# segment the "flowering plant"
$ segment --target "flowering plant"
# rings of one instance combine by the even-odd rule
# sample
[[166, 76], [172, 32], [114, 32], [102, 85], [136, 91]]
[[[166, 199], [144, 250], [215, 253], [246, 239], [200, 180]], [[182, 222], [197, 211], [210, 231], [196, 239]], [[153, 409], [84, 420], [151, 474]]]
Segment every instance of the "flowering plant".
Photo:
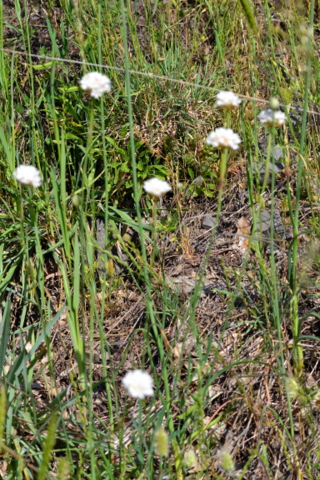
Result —
[[122, 381], [123, 386], [127, 390], [129, 395], [133, 398], [142, 399], [148, 396], [153, 396], [153, 380], [151, 376], [146, 372], [144, 372], [138, 369], [138, 370], [131, 371], [127, 372]]
[[89, 92], [91, 96], [97, 99], [103, 95], [103, 93], [110, 92], [111, 90], [111, 83], [110, 79], [106, 76], [98, 72], [90, 72], [84, 75], [80, 81], [80, 85], [82, 89]]
[[160, 197], [171, 190], [172, 189], [170, 185], [165, 181], [161, 180], [157, 178], [151, 178], [153, 179], [146, 180], [143, 185], [144, 190], [150, 195], [156, 197]]
[[217, 148], [228, 148], [233, 150], [237, 150], [241, 141], [240, 137], [231, 129], [227, 128], [218, 128], [209, 134], [206, 140], [206, 143], [213, 146]]
[[13, 173], [13, 177], [22, 184], [24, 185], [31, 186], [35, 188], [40, 187], [42, 182], [39, 170], [34, 167], [35, 166], [29, 165], [19, 165]]
[[261, 123], [271, 127], [272, 126], [278, 127], [282, 126], [285, 122], [286, 118], [286, 115], [281, 111], [273, 111], [272, 109], [268, 109], [260, 112], [259, 116], [258, 114], [258, 119], [259, 119]]
[[217, 95], [217, 101], [215, 105], [216, 108], [222, 108], [227, 109], [239, 106], [242, 100], [235, 94], [233, 92], [227, 91], [220, 91]]

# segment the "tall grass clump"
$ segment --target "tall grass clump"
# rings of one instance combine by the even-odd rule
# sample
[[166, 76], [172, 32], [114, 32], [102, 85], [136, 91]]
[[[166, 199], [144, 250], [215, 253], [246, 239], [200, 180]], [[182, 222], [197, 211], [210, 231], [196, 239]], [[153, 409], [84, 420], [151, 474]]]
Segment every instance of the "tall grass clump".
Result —
[[319, 107], [316, 2], [242, 0], [153, 2], [137, 1], [104, 2], [52, 0], [46, 6], [28, 1], [0, 4], [0, 180], [2, 192], [0, 210], [0, 477], [8, 479], [147, 479], [312, 478], [319, 478], [319, 282]]

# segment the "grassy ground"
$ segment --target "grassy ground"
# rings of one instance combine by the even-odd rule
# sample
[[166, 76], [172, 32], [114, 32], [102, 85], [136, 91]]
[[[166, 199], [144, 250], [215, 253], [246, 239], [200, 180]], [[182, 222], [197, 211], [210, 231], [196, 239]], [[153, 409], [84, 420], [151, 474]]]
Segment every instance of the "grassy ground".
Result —
[[[320, 359], [319, 228], [320, 187], [319, 178], [319, 5], [317, 1], [207, 0], [130, 1], [60, 0], [5, 0], [1, 3], [0, 58], [1, 105], [0, 136], [0, 233], [0, 310], [0, 477], [7, 479], [264, 479], [320, 479], [319, 421], [320, 417], [319, 363]], [[138, 369], [148, 372], [154, 380], [154, 394], [142, 400], [131, 399], [121, 381], [126, 372]], [[243, 143], [237, 151], [216, 150], [205, 143], [209, 132], [226, 125], [239, 134]], [[86, 72], [99, 70], [112, 81], [112, 91], [96, 101], [78, 85]], [[283, 127], [268, 129], [257, 118], [272, 96], [278, 99], [288, 119]], [[41, 171], [41, 188], [22, 187], [12, 176], [19, 163], [33, 165]], [[141, 188], [144, 181], [155, 176], [168, 181], [173, 191], [155, 202]], [[214, 107], [218, 90], [231, 90], [244, 98], [239, 108], [226, 113]], [[211, 229], [205, 228], [203, 221], [207, 213], [216, 216]], [[89, 63], [113, 67], [107, 70]]]

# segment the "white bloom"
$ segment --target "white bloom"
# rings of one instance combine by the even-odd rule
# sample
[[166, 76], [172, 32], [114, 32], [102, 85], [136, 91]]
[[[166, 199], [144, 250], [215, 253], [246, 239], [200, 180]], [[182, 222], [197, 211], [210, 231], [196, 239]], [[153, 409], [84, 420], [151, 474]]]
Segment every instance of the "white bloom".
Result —
[[286, 119], [286, 115], [281, 111], [273, 111], [272, 109], [268, 109], [260, 112], [258, 116], [258, 118], [262, 124], [267, 124], [265, 125], [270, 126], [274, 125], [275, 127], [279, 127], [283, 125], [284, 124]]
[[92, 97], [97, 98], [101, 97], [103, 93], [110, 92], [111, 90], [111, 83], [110, 79], [106, 76], [98, 72], [90, 72], [83, 76], [80, 82], [80, 86], [81, 86], [83, 90], [88, 91]]
[[214, 131], [210, 133], [206, 140], [206, 144], [219, 148], [229, 148], [234, 150], [238, 150], [241, 140], [238, 134], [234, 133], [232, 129], [219, 128]]
[[13, 175], [21, 184], [31, 186], [37, 188], [35, 187], [40, 187], [42, 182], [39, 170], [37, 170], [34, 166], [28, 165], [21, 165], [17, 167], [17, 168], [13, 173]]
[[153, 380], [151, 376], [146, 372], [140, 370], [128, 371], [122, 380], [122, 384], [128, 392], [129, 395], [133, 398], [143, 399], [147, 396], [153, 396]]
[[165, 181], [161, 180], [157, 178], [153, 178], [144, 182], [143, 187], [146, 192], [151, 195], [156, 197], [160, 197], [171, 190], [171, 186]]
[[215, 107], [227, 108], [238, 107], [240, 104], [242, 100], [236, 95], [232, 92], [228, 91], [220, 91], [217, 95], [217, 101], [215, 105]]

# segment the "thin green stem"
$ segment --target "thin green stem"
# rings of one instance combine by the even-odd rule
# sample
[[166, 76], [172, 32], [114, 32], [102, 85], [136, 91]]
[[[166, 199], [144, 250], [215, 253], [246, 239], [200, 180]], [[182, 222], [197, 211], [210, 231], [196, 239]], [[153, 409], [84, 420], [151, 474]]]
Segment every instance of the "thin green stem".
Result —
[[[272, 295], [272, 302], [273, 318], [277, 332], [279, 356], [278, 361], [281, 378], [285, 378], [286, 372], [284, 353], [282, 345], [283, 344], [282, 331], [282, 316], [280, 308], [280, 303], [279, 292], [280, 288], [274, 249], [274, 236], [275, 232], [274, 225], [275, 203], [275, 172], [274, 165], [275, 159], [272, 154], [271, 162], [272, 160], [271, 183], [271, 212], [270, 235], [270, 260], [271, 270], [272, 288], [270, 292]], [[287, 401], [289, 418], [290, 424], [291, 438], [294, 439], [294, 423], [291, 402], [287, 391]], [[270, 163], [271, 147], [274, 143], [275, 127], [270, 128], [268, 146], [270, 143], [270, 150], [268, 147], [268, 154], [267, 163]], [[295, 451], [295, 446], [292, 447]]]
[[20, 220], [21, 238], [21, 246], [23, 250], [26, 248], [26, 236], [24, 216], [24, 211], [23, 194], [23, 190], [21, 185], [19, 182], [19, 194], [17, 197], [17, 208]]
[[[105, 268], [101, 291], [101, 313], [102, 317], [99, 323], [99, 328], [102, 353], [102, 359], [104, 375], [106, 378], [106, 392], [108, 405], [110, 428], [111, 434], [114, 429], [114, 420], [112, 394], [112, 380], [107, 376], [106, 363], [106, 356], [105, 352], [107, 344], [106, 344], [102, 329], [105, 306], [108, 284], [106, 280], [107, 272]], [[105, 130], [104, 99], [105, 98], [101, 97], [100, 104], [100, 109], [102, 149], [104, 172], [105, 188], [104, 219], [105, 235], [104, 244], [105, 249], [109, 250], [109, 165], [107, 155], [106, 147]], [[100, 4], [98, 6], [98, 58], [99, 64], [103, 64], [102, 45], [103, 34], [102, 21], [102, 8]]]
[[[304, 163], [303, 160], [303, 156], [305, 148], [306, 132], [307, 118], [307, 114], [309, 98], [309, 92], [312, 70], [311, 62], [312, 60], [312, 54], [313, 34], [309, 33], [308, 54], [306, 64], [305, 86], [304, 99], [301, 133], [298, 167], [296, 190], [296, 195], [295, 210], [293, 218], [293, 234], [294, 238], [293, 242], [292, 265], [292, 289], [293, 295], [297, 295], [298, 283], [297, 269], [298, 261], [298, 247], [299, 225], [300, 200], [302, 179]], [[309, 27], [309, 32], [313, 32], [314, 22], [314, 18], [315, 0], [311, 0], [310, 8]]]
[[260, 198], [261, 199], [264, 193], [269, 182], [270, 170], [270, 165], [271, 151], [273, 139], [272, 129], [270, 129], [269, 132], [268, 136], [267, 153], [266, 161], [265, 166], [265, 171], [263, 183], [261, 191]]
[[[161, 337], [157, 325], [153, 305], [151, 286], [147, 265], [147, 257], [145, 243], [145, 235], [142, 222], [138, 184], [136, 158], [135, 152], [134, 129], [133, 113], [131, 97], [130, 78], [130, 68], [127, 35], [126, 16], [125, 11], [124, 0], [120, 0], [121, 7], [124, 47], [125, 53], [125, 64], [126, 74], [125, 72], [127, 102], [128, 110], [130, 134], [130, 145], [131, 155], [132, 173], [136, 211], [138, 219], [138, 228], [141, 241], [141, 247], [143, 262], [143, 271], [146, 288], [146, 295], [147, 311], [150, 319], [153, 332], [158, 346], [163, 372], [162, 376], [165, 386], [166, 398], [168, 417], [168, 425], [171, 432], [174, 433], [174, 426], [171, 411], [171, 400], [168, 376], [166, 370], [166, 358]], [[175, 454], [177, 475], [180, 479], [181, 473], [180, 457], [177, 444], [175, 447]]]
[[133, 111], [132, 107], [130, 81], [130, 72], [129, 55], [127, 41], [126, 17], [125, 12], [124, 1], [122, 0], [121, 1], [122, 22], [125, 56], [125, 65], [126, 71], [125, 78], [128, 113], [129, 118], [130, 140], [130, 144], [134, 197], [136, 212], [138, 219], [138, 227], [141, 243], [140, 241], [143, 261], [143, 272], [146, 288], [146, 293], [147, 309], [151, 322], [153, 331], [161, 352], [163, 348], [160, 340], [153, 307], [152, 295], [150, 279], [147, 264], [147, 257], [145, 243], [145, 235], [143, 227], [140, 205], [139, 191], [137, 174], [137, 170], [135, 150], [134, 129]]
[[152, 198], [152, 208], [153, 226], [153, 230], [152, 235], [153, 245], [151, 257], [151, 262], [150, 264], [152, 268], [154, 265], [155, 260], [158, 255], [157, 254], [158, 250], [157, 243], [157, 200], [154, 198]]
[[227, 164], [228, 154], [228, 149], [223, 147], [220, 162], [220, 178], [219, 183], [218, 202], [216, 214], [216, 223], [212, 230], [209, 243], [203, 263], [201, 267], [195, 287], [194, 292], [190, 300], [190, 309], [188, 313], [189, 320], [191, 325], [194, 325], [194, 323], [197, 305], [199, 301], [203, 284], [203, 280], [205, 273], [210, 257], [215, 236], [222, 208], [223, 190]]

